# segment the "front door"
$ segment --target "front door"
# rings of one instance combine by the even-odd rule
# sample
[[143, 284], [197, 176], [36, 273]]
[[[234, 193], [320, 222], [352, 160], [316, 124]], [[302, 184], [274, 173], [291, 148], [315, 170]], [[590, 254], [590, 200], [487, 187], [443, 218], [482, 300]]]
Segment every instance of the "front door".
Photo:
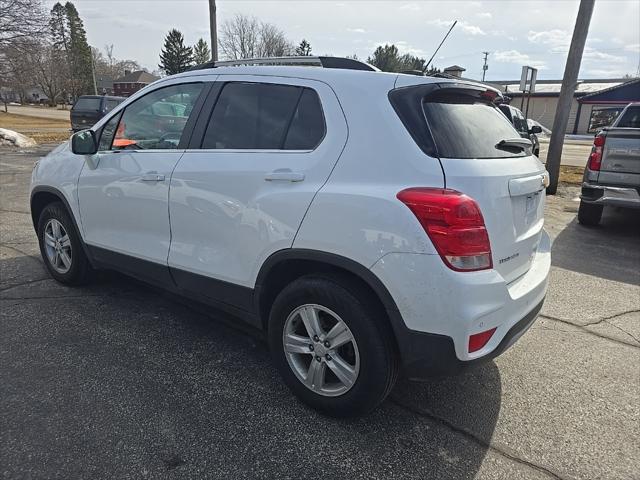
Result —
[[134, 101], [105, 124], [100, 137], [99, 152], [85, 164], [80, 176], [78, 188], [79, 206], [85, 241], [98, 254], [121, 254], [158, 265], [166, 265], [170, 239], [168, 208], [169, 180], [174, 167], [184, 152], [181, 140], [192, 110], [203, 88], [203, 82], [172, 85], [154, 90]]

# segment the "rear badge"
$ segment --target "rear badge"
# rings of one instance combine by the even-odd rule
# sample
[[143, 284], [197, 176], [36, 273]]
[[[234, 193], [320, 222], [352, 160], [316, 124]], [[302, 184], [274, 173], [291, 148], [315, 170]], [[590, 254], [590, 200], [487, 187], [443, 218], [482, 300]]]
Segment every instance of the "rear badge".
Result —
[[502, 264], [507, 262], [519, 256], [519, 253], [517, 252], [507, 257], [500, 259], [499, 260], [499, 264]]

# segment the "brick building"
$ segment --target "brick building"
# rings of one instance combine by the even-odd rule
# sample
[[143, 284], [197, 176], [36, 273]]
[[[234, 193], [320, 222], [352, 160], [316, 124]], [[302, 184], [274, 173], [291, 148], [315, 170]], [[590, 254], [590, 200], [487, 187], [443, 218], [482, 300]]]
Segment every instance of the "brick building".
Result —
[[124, 76], [113, 81], [113, 95], [118, 96], [127, 97], [131, 95], [147, 85], [159, 79], [160, 78], [141, 70], [140, 71], [130, 72], [126, 71]]

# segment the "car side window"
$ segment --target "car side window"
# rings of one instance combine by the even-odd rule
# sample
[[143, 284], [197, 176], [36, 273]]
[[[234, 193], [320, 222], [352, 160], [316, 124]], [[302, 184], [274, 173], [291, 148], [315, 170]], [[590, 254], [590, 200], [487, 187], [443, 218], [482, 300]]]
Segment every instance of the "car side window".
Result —
[[528, 128], [526, 120], [523, 115], [519, 110], [513, 109], [512, 111], [513, 119], [513, 123], [516, 130], [520, 133], [528, 133]]
[[111, 146], [112, 150], [132, 149], [139, 150], [176, 149], [178, 145], [190, 114], [203, 88], [203, 83], [193, 83], [187, 84], [173, 85], [156, 90], [144, 96], [127, 106], [116, 129], [115, 136]]
[[[314, 148], [324, 135], [324, 120], [317, 94], [312, 90], [298, 86], [242, 82], [232, 82], [224, 85], [208, 124], [201, 147], [205, 149], [291, 149]], [[314, 131], [303, 131], [311, 127]]]
[[115, 114], [103, 127], [100, 136], [98, 151], [107, 151], [111, 149], [111, 147], [116, 129], [121, 116], [120, 114]]
[[108, 112], [114, 109], [120, 102], [116, 100], [106, 99], [105, 102], [105, 106], [104, 108], [105, 112]]
[[320, 143], [325, 133], [325, 122], [319, 98], [316, 92], [310, 89], [305, 88], [299, 102], [290, 125], [283, 148], [286, 150], [312, 150]]

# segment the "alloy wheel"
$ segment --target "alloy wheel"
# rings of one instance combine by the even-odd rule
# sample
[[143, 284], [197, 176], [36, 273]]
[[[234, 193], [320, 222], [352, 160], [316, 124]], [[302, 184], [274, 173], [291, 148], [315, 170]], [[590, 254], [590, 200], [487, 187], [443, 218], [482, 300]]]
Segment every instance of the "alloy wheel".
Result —
[[360, 366], [360, 358], [357, 344], [351, 331], [339, 315], [327, 308], [317, 304], [305, 304], [295, 309], [288, 317], [284, 326], [282, 339], [285, 356], [290, 367], [300, 382], [319, 395], [331, 397], [342, 395], [352, 388], [358, 377]]

